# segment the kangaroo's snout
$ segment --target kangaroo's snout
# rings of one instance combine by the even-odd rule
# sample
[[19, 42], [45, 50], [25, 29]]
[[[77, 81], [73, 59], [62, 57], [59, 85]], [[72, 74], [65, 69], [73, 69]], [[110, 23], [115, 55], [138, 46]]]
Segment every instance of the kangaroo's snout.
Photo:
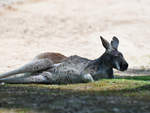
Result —
[[124, 71], [128, 69], [128, 63], [127, 62], [125, 63], [121, 63], [120, 66], [120, 71]]

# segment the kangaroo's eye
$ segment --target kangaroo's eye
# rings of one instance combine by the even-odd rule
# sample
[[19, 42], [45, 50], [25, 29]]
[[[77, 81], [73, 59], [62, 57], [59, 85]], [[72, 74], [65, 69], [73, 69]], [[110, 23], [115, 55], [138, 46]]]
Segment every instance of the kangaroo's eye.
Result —
[[114, 53], [115, 58], [116, 57], [120, 55], [118, 53]]

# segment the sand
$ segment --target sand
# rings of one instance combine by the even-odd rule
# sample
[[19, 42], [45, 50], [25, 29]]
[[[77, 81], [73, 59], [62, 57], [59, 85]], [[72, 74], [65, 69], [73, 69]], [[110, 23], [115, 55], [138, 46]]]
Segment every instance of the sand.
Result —
[[11, 4], [0, 5], [0, 65], [0, 72], [5, 72], [12, 69], [16, 68], [28, 62], [33, 59], [33, 57], [40, 53], [49, 51], [50, 52], [58, 52], [68, 56], [76, 54], [90, 59], [94, 59], [98, 57], [103, 53], [105, 49], [103, 47], [99, 38], [100, 35], [110, 41], [113, 36], [117, 36], [120, 41], [119, 49], [127, 60], [129, 64], [129, 68], [150, 68], [150, 29], [149, 31], [150, 23], [150, 1], [148, 0], [82, 0], [27, 0], [24, 2], [19, 2]]

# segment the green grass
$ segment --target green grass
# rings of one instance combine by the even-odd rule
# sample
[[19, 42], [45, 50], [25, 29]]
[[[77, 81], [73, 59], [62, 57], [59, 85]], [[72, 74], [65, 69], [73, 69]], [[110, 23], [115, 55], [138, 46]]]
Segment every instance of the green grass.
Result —
[[[143, 109], [141, 109], [137, 106], [145, 106], [150, 102], [150, 76], [138, 76], [136, 77], [129, 77], [122, 79], [121, 78], [115, 79], [103, 79], [95, 82], [83, 84], [79, 84], [57, 85], [53, 85], [31, 84], [9, 84], [1, 85], [0, 88], [0, 106], [4, 109], [0, 109], [0, 113], [5, 111], [7, 113], [12, 110], [13, 112], [18, 113], [29, 113], [27, 112], [35, 113], [33, 112], [38, 113], [44, 112], [48, 113], [59, 112], [63, 113], [71, 111], [77, 112], [79, 110], [88, 110], [93, 112], [92, 108], [94, 109], [101, 110], [103, 107], [104, 113], [110, 112], [109, 113], [114, 112], [112, 108], [111, 107], [119, 106], [118, 107], [118, 109], [122, 110], [125, 108], [131, 108], [128, 110], [135, 108], [144, 113]], [[107, 106], [112, 106], [109, 108], [104, 108]], [[113, 104], [109, 102], [113, 102], [114, 100], [114, 104]], [[135, 105], [134, 102], [138, 102]], [[81, 106], [85, 106], [85, 108], [83, 107], [79, 107]], [[101, 105], [101, 108], [97, 107]], [[146, 105], [143, 105], [144, 102]], [[120, 104], [117, 103], [122, 103]], [[66, 106], [71, 106], [69, 107]]]
[[141, 80], [146, 81], [150, 81], [150, 76], [134, 76], [130, 77], [126, 77], [125, 79], [132, 80], [136, 80], [143, 81]]

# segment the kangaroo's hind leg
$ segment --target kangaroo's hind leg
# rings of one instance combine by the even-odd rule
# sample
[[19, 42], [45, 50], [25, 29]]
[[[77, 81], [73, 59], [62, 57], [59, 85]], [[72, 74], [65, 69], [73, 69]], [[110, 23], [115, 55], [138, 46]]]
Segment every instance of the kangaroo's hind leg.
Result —
[[40, 59], [45, 59], [46, 58], [52, 60], [54, 64], [60, 63], [64, 61], [67, 57], [60, 53], [50, 52], [44, 52], [46, 53], [42, 53], [36, 56], [33, 60]]
[[53, 67], [53, 63], [50, 59], [44, 58], [46, 59], [40, 59], [34, 60], [17, 69], [13, 70], [12, 71], [1, 74], [0, 75], [0, 79], [8, 77], [14, 75], [22, 73], [32, 73], [45, 70], [49, 68]]
[[55, 53], [47, 52], [48, 53], [43, 53], [36, 56], [32, 61], [27, 64], [26, 64], [23, 66], [19, 68], [12, 71], [1, 74], [0, 75], [0, 79], [8, 77], [16, 74], [25, 73], [31, 73], [45, 70], [52, 67], [53, 65], [54, 64], [62, 62], [63, 60], [67, 58], [67, 57], [59, 53]]

